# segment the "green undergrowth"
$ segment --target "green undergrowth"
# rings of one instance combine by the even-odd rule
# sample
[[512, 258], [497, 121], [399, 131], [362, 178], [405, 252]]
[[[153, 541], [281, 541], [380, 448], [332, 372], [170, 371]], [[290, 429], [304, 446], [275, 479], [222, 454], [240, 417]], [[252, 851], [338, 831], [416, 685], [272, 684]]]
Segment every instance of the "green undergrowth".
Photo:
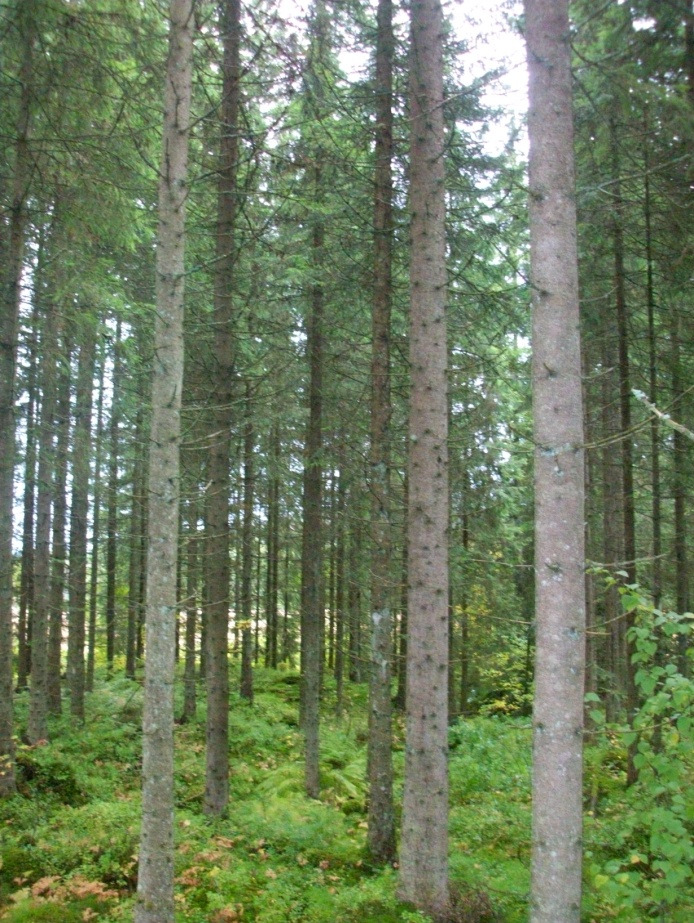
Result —
[[[204, 788], [204, 700], [195, 721], [176, 727], [176, 923], [428, 923], [427, 917], [397, 901], [398, 869], [373, 867], [366, 852], [366, 689], [350, 685], [342, 721], [334, 718], [334, 689], [327, 687], [321, 736], [321, 801], [308, 800], [303, 793], [302, 743], [297, 721], [299, 689], [295, 673], [258, 669], [255, 676], [255, 702], [251, 707], [233, 693], [230, 712], [230, 803], [227, 817], [212, 820], [201, 813]], [[101, 678], [89, 700], [88, 720], [83, 728], [66, 718], [52, 719], [49, 745], [18, 748], [19, 794], [0, 804], [0, 919], [5, 923], [77, 923], [130, 921], [136, 883], [140, 801], [140, 684], [120, 678]], [[519, 923], [527, 918], [530, 828], [530, 730], [528, 718], [480, 717], [458, 722], [450, 730], [450, 866], [459, 923]], [[643, 794], [624, 791], [624, 744], [605, 733], [588, 749], [586, 791], [588, 852], [584, 921], [659, 919], [630, 912], [624, 902], [625, 886], [604, 869], [626, 866], [631, 875], [643, 872], [632, 846], [639, 834], [635, 810], [644, 811]], [[396, 798], [400, 801], [404, 753], [402, 719], [395, 719]], [[679, 907], [673, 903], [668, 920], [687, 920], [686, 882]], [[26, 703], [20, 695], [18, 722], [21, 735]], [[238, 684], [232, 669], [232, 689]]]

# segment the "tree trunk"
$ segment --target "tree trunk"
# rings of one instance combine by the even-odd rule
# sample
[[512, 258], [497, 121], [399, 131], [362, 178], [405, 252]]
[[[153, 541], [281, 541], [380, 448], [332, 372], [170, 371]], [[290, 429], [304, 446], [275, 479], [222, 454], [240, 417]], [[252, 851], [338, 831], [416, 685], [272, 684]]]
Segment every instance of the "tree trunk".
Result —
[[392, 523], [390, 489], [390, 423], [392, 414], [390, 384], [390, 328], [392, 289], [392, 77], [393, 37], [391, 0], [379, 0], [377, 16], [376, 83], [376, 151], [374, 217], [374, 285], [372, 315], [370, 488], [371, 496], [371, 632], [369, 753], [368, 850], [377, 863], [393, 862], [396, 853], [393, 795], [391, 684], [393, 585], [391, 573], [392, 559]]
[[180, 414], [184, 359], [183, 342], [185, 207], [192, 72], [193, 0], [171, 0], [169, 43], [164, 102], [164, 118], [159, 190], [159, 220], [156, 259], [156, 313], [154, 337], [149, 478], [149, 521], [146, 591], [146, 658], [143, 723], [143, 796], [135, 923], [174, 923], [174, 833], [173, 722], [174, 626], [177, 607], [175, 584], [178, 546], [180, 454]]
[[113, 670], [116, 640], [116, 591], [118, 536], [118, 471], [120, 400], [121, 378], [123, 371], [121, 349], [121, 317], [116, 319], [116, 329], [113, 350], [113, 377], [109, 429], [108, 497], [107, 504], [106, 588], [106, 605], [105, 609], [106, 629], [106, 660], [109, 673]]
[[17, 350], [17, 334], [26, 219], [26, 203], [31, 175], [31, 160], [28, 142], [30, 130], [34, 49], [36, 37], [36, 20], [33, 0], [20, 5], [20, 34], [24, 46], [22, 63], [19, 75], [20, 95], [12, 189], [12, 201], [9, 220], [9, 245], [2, 276], [2, 295], [0, 321], [0, 797], [10, 796], [15, 790], [13, 725], [12, 604], [13, 590], [13, 556], [12, 552], [14, 487], [15, 427], [14, 409]]
[[[254, 654], [253, 661], [256, 666], [260, 663], [260, 617], [262, 601], [262, 556], [261, 552], [262, 536], [258, 533], [257, 540], [257, 551], [255, 559], [255, 602], [253, 623], [254, 625]], [[261, 502], [259, 497], [259, 504]]]
[[[653, 262], [651, 189], [650, 184], [650, 160], [648, 154], [648, 143], [644, 148], [644, 207], [645, 237], [644, 244], [646, 264], [646, 296], [648, 331], [649, 363], [649, 399], [653, 405], [658, 406], [658, 378], [657, 338], [655, 319], [655, 296]], [[650, 426], [651, 446], [652, 536], [652, 588], [654, 608], [660, 608], [662, 592], [662, 504], [660, 462], [660, 430], [658, 417], [652, 413]]]
[[[309, 216], [312, 228], [311, 241], [312, 282], [307, 322], [306, 354], [309, 366], [308, 399], [308, 418], [304, 452], [301, 578], [301, 717], [305, 740], [305, 789], [308, 797], [319, 798], [319, 715], [323, 626], [324, 614], [322, 610], [323, 556], [322, 493], [323, 402], [322, 395], [324, 334], [323, 327], [324, 308], [323, 269], [326, 256], [324, 242], [325, 234], [324, 219], [321, 208], [324, 203], [323, 152], [315, 143], [311, 155], [314, 164], [311, 171], [314, 212]], [[306, 97], [309, 116], [320, 121], [325, 109], [322, 75], [317, 69], [324, 65], [327, 52], [327, 13], [323, 0], [317, 0], [310, 26], [311, 40], [307, 70]]]
[[[690, 467], [687, 463], [689, 449], [688, 440], [678, 429], [674, 433], [673, 458], [674, 535], [675, 583], [676, 609], [678, 613], [689, 612], [689, 588], [686, 505], [687, 496], [686, 487], [686, 477]], [[672, 413], [675, 418], [679, 417], [685, 419], [685, 395], [682, 378], [681, 359], [681, 320], [679, 311], [675, 309], [673, 313], [671, 338], [672, 348]], [[684, 633], [678, 637], [678, 669], [684, 675], [688, 675], [687, 637]]]
[[133, 466], [131, 508], [129, 535], [129, 580], [125, 675], [131, 679], [135, 679], [136, 669], [137, 632], [140, 619], [141, 600], [140, 589], [143, 567], [140, 529], [142, 524], [141, 506], [144, 502], [145, 486], [144, 427], [144, 395], [141, 395], [136, 415], [135, 426], [135, 461]]
[[246, 420], [244, 430], [244, 447], [243, 451], [244, 465], [243, 492], [242, 555], [241, 591], [242, 643], [242, 654], [240, 696], [250, 704], [253, 700], [253, 675], [251, 651], [252, 645], [251, 631], [252, 619], [252, 579], [253, 557], [253, 514], [255, 481], [254, 460], [254, 434], [250, 385], [246, 383]]
[[[618, 337], [620, 418], [621, 436], [621, 465], [625, 567], [628, 584], [636, 583], [636, 562], [635, 509], [633, 474], [633, 450], [631, 428], [631, 397], [626, 290], [624, 239], [624, 207], [621, 189], [619, 155], [615, 123], [610, 121], [610, 138], [612, 158], [613, 221], [613, 241], [616, 313]], [[625, 663], [627, 719], [631, 725], [638, 706], [638, 699], [635, 678], [635, 666], [632, 661], [634, 650], [633, 641], [630, 637], [630, 630], [634, 625], [635, 617], [632, 609], [625, 612]], [[637, 774], [633, 759], [637, 751], [635, 742], [628, 748], [627, 779], [630, 784], [636, 781]]]
[[[602, 466], [603, 562], [614, 572], [621, 568], [624, 559], [621, 463], [621, 452], [618, 440], [620, 427], [619, 414], [619, 402], [617, 340], [615, 327], [612, 318], [605, 318], [602, 351], [602, 432], [603, 444], [601, 462]], [[618, 586], [611, 581], [605, 589], [604, 608], [608, 650], [607, 662], [611, 676], [607, 691], [606, 712], [609, 721], [617, 721], [619, 716], [620, 700], [626, 689], [626, 656], [624, 620]]]
[[196, 716], [196, 635], [198, 617], [199, 551], [197, 502], [189, 499], [188, 506], [187, 541], [186, 546], [186, 611], [185, 634], [184, 691], [184, 699], [182, 721], [190, 721]]
[[[408, 551], [406, 535], [403, 535], [400, 569], [400, 612], [397, 659], [397, 687], [394, 705], [400, 711], [404, 711], [406, 706], [407, 670], [408, 630]], [[403, 512], [405, 525], [408, 518], [409, 496], [409, 487], [407, 475], [405, 475], [403, 490]]]
[[93, 691], [96, 647], [96, 629], [99, 577], [99, 549], [101, 510], [101, 482], [102, 444], [104, 432], [103, 419], [105, 357], [102, 353], [100, 360], [99, 385], [95, 442], [96, 442], [93, 481], [93, 516], [90, 573], [89, 618], [87, 637], [87, 660], [85, 686], [87, 692]]
[[68, 646], [67, 668], [71, 715], [80, 721], [84, 721], [85, 669], [84, 657], [85, 639], [87, 573], [87, 543], [92, 409], [92, 398], [96, 343], [96, 328], [91, 319], [86, 319], [86, 328], [83, 332], [79, 358], [76, 394], [72, 463], [73, 482], [70, 527]]
[[405, 771], [399, 892], [403, 898], [435, 917], [445, 913], [448, 903], [448, 776], [447, 772], [448, 648], [448, 506], [446, 278], [442, 35], [443, 31], [441, 5], [438, 0], [413, 0], [411, 7], [411, 60], [410, 67], [411, 125], [410, 202], [411, 218], [410, 289], [410, 352], [411, 386], [408, 451], [409, 502], [408, 531], [408, 649]]
[[279, 466], [280, 462], [280, 433], [278, 423], [274, 421], [270, 437], [271, 447], [270, 474], [268, 492], [267, 543], [266, 608], [266, 642], [265, 665], [274, 668], [278, 666], [278, 587], [279, 565], [279, 536], [280, 510], [279, 506], [280, 488]]
[[341, 457], [337, 489], [336, 525], [337, 529], [336, 544], [336, 577], [335, 600], [336, 618], [335, 663], [334, 672], [336, 687], [336, 715], [338, 720], [342, 717], [344, 692], [344, 665], [345, 661], [344, 652], [346, 616], [345, 605], [345, 565], [346, 561], [345, 548], [345, 536], [346, 530], [345, 519], [346, 480], [344, 468], [344, 457]]
[[[323, 623], [321, 608], [322, 566], [322, 401], [323, 341], [323, 288], [319, 281], [313, 287], [307, 333], [307, 350], [309, 362], [308, 421], [305, 448], [305, 460], [303, 486], [303, 506], [301, 602], [302, 699], [303, 705], [302, 721], [305, 737], [305, 785], [307, 796], [319, 798], [319, 718], [321, 639]], [[323, 257], [323, 222], [316, 217], [313, 233], [312, 250], [316, 277], [320, 279], [320, 268]], [[320, 167], [316, 167], [314, 178], [317, 189], [320, 185]]]
[[533, 310], [533, 394], [535, 457], [536, 689], [533, 716], [533, 806], [531, 920], [535, 923], [579, 923], [581, 899], [582, 764], [583, 697], [585, 657], [584, 504], [584, 451], [571, 87], [568, 0], [525, 0], [527, 54], [530, 79], [529, 133], [531, 278]]
[[290, 631], [290, 578], [291, 552], [289, 519], [287, 519], [284, 556], [283, 579], [283, 622], [282, 639], [281, 662], [286, 663], [291, 661], [293, 649], [292, 635]]
[[[20, 690], [27, 687], [30, 668], [30, 636], [34, 610], [34, 542], [36, 475], [36, 442], [38, 418], [37, 407], [37, 388], [39, 299], [35, 298], [32, 310], [29, 370], [27, 386], [28, 398], [26, 418], [26, 447], [24, 465], [23, 520], [22, 533], [21, 572], [18, 626], [17, 685]], [[36, 274], [40, 277], [44, 243], [42, 234], [39, 239]]]
[[230, 481], [229, 477], [234, 369], [234, 322], [235, 229], [238, 162], [238, 123], [240, 84], [239, 42], [240, 38], [240, 0], [224, 0], [221, 6], [223, 42], [221, 129], [216, 238], [216, 263], [214, 279], [214, 366], [212, 388], [214, 403], [208, 461], [208, 500], [206, 512], [206, 580], [209, 599], [205, 612], [206, 636], [206, 677], [208, 704], [206, 730], [206, 778], [204, 812], [217, 817], [225, 811], [228, 801], [228, 708], [229, 690], [228, 667], [228, 631], [230, 602], [229, 525]]
[[[140, 507], [140, 514], [141, 520], [139, 533], [140, 537], [141, 550], [140, 554], [141, 560], [141, 578], [139, 596], [139, 616], [137, 628], [135, 657], [136, 662], [144, 660], [144, 637], [146, 613], [146, 579], [149, 544], [148, 540], [149, 526], [149, 495], [145, 490]], [[149, 476], [150, 453], [145, 451], [144, 461], [143, 484], [149, 484]], [[150, 433], [151, 420], [145, 427], [145, 439], [148, 446], [151, 438]]]
[[51, 551], [51, 584], [49, 610], [49, 626], [47, 672], [47, 706], [49, 714], [60, 715], [62, 708], [61, 681], [66, 550], [65, 532], [66, 528], [67, 501], [66, 497], [70, 422], [70, 345], [65, 341], [58, 377], [59, 381], [55, 422], [55, 475]]
[[[466, 582], [464, 577], [460, 604], [461, 610], [461, 625], [460, 658], [461, 674], [459, 698], [459, 712], [462, 717], [466, 717], [469, 713], [470, 681], [470, 648], [468, 598]], [[462, 522], [462, 539], [463, 558], [466, 563], [468, 561], [470, 535], [468, 505], [469, 501], [468, 486], [469, 482], [467, 469], [464, 473], [464, 480]]]
[[58, 379], [58, 356], [63, 320], [61, 308], [52, 297], [44, 321], [44, 333], [41, 344], [42, 364], [42, 400], [38, 455], [38, 481], [35, 565], [35, 578], [36, 605], [32, 636], [31, 689], [27, 736], [31, 744], [46, 739], [48, 646], [48, 629], [50, 602], [50, 560], [51, 514], [55, 485], [55, 460], [54, 427], [56, 414]]
[[[347, 607], [349, 627], [349, 678], [351, 682], [362, 682], [362, 651], [361, 628], [361, 600], [359, 567], [362, 551], [362, 534], [360, 521], [357, 519], [352, 526], [349, 543], [347, 593]], [[356, 501], [355, 495], [352, 491], [346, 505], [350, 506]]]

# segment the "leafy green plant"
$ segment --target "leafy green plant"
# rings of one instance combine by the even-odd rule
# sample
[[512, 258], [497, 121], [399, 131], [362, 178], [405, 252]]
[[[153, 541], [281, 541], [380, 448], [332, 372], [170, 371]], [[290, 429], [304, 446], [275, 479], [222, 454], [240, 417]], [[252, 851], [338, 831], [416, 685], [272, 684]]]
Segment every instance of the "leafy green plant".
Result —
[[18, 778], [18, 787], [23, 794], [35, 796], [47, 794], [66, 804], [82, 804], [86, 799], [84, 788], [76, 773], [74, 764], [53, 749], [43, 746], [27, 747], [23, 746], [18, 748], [16, 759]]
[[[630, 728], [621, 728], [618, 743], [624, 748], [635, 746], [634, 764], [638, 773], [637, 781], [624, 795], [618, 827], [613, 832], [611, 855], [603, 862], [592, 860], [591, 871], [598, 900], [616, 909], [611, 915], [616, 919], [633, 919], [624, 908], [638, 908], [642, 918], [672, 921], [690, 919], [694, 909], [694, 844], [694, 810], [689, 795], [694, 766], [694, 746], [691, 733], [694, 722], [694, 682], [678, 671], [678, 664], [672, 654], [682, 649], [692, 630], [692, 616], [656, 610], [635, 585], [622, 590], [623, 606], [635, 613], [635, 623], [629, 635], [634, 647], [635, 680], [640, 697], [640, 705]], [[609, 730], [602, 723], [602, 750], [609, 746]], [[593, 717], [602, 720], [596, 709]]]

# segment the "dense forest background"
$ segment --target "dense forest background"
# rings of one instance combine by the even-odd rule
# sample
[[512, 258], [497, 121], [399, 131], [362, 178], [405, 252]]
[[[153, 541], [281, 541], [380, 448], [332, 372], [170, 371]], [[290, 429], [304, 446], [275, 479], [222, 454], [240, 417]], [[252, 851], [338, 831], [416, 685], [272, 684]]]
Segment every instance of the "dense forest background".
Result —
[[[412, 94], [407, 10], [396, 3], [387, 29], [383, 2], [321, 0], [289, 12], [270, 0], [196, 0], [192, 23], [192, 97], [187, 139], [185, 298], [177, 550], [168, 581], [177, 601], [175, 625], [177, 748], [177, 920], [425, 920], [395, 898], [394, 871], [408, 646], [408, 404], [413, 373], [409, 348]], [[168, 6], [155, 0], [4, 0], [0, 5], [0, 269], [2, 281], [0, 381], [1, 577], [0, 814], [9, 836], [0, 853], [1, 915], [9, 921], [119, 919], [132, 912], [148, 559], [159, 515], [152, 503], [152, 381], [163, 375], [156, 330], [155, 251], [161, 236], [162, 91], [167, 64]], [[574, 0], [571, 34], [585, 446], [586, 550], [586, 920], [683, 920], [691, 914], [691, 650], [689, 646], [693, 433], [694, 14], [690, 0]], [[443, 35], [448, 468], [448, 715], [452, 796], [452, 880], [460, 883], [456, 920], [521, 919], [527, 903], [527, 787], [535, 660], [534, 507], [527, 158], [523, 115], [491, 107], [489, 92], [504, 75], [479, 64], [504, 29], [524, 34], [522, 9], [499, 3], [497, 24], [479, 20], [462, 3]], [[374, 817], [379, 762], [395, 743], [395, 802]], [[386, 637], [377, 635], [374, 614], [387, 610]], [[384, 663], [385, 687], [372, 678]]]

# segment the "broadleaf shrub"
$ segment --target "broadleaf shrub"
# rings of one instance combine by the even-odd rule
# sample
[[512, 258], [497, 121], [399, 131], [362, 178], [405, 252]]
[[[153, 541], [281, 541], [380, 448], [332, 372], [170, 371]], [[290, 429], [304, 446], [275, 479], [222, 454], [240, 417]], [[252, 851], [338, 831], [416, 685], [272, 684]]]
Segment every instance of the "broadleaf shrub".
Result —
[[[634, 648], [635, 679], [641, 703], [630, 726], [619, 729], [617, 736], [622, 749], [635, 745], [634, 764], [638, 774], [637, 780], [623, 795], [618, 825], [606, 836], [611, 817], [593, 819], [590, 825], [600, 827], [600, 838], [611, 843], [610, 856], [606, 861], [592, 861], [590, 869], [598, 900], [617, 909], [610, 917], [619, 920], [647, 919], [666, 920], [670, 923], [691, 919], [694, 914], [694, 811], [690, 796], [694, 767], [694, 747], [691, 730], [694, 719], [694, 681], [679, 671], [678, 657], [692, 633], [692, 617], [654, 609], [649, 600], [634, 585], [624, 589], [623, 604], [634, 612], [635, 623], [629, 636]], [[617, 732], [604, 726], [596, 732], [602, 736], [599, 746], [606, 750], [613, 745], [607, 735]], [[690, 659], [693, 651], [689, 645], [687, 655]]]

